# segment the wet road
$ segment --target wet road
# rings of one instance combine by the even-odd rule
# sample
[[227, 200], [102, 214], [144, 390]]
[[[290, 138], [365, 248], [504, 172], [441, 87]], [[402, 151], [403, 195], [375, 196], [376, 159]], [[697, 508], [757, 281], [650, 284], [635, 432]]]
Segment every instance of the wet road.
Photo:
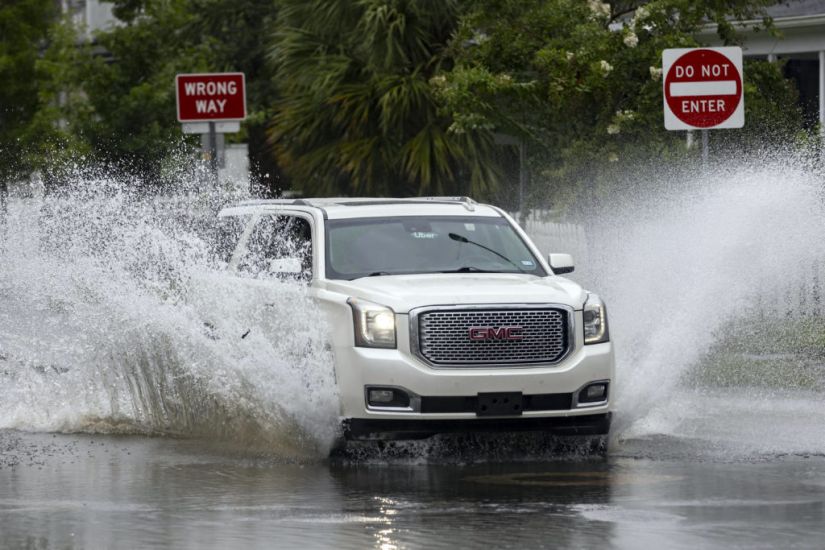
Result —
[[696, 455], [692, 442], [663, 439], [634, 440], [613, 447], [608, 458], [567, 457], [557, 461], [436, 464], [413, 460], [284, 464], [270, 458], [250, 457], [195, 441], [160, 438], [33, 434], [0, 431], [0, 547], [43, 549], [119, 548], [506, 548], [662, 548], [736, 547], [759, 548], [821, 548], [825, 542], [825, 457], [808, 455], [771, 455], [735, 461]]

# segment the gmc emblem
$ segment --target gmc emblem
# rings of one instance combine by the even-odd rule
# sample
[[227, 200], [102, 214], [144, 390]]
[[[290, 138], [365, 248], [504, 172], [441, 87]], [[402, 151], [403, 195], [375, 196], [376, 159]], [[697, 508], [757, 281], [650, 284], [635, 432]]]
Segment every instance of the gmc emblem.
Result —
[[469, 330], [469, 339], [473, 341], [498, 340], [523, 340], [522, 332], [523, 328], [520, 326], [505, 326], [496, 328], [492, 327], [471, 327]]

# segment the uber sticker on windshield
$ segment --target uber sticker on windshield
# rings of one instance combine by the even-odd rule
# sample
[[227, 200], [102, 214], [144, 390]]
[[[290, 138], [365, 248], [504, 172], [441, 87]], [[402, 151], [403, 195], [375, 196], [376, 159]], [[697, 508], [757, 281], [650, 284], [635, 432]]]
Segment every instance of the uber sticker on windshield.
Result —
[[465, 223], [464, 226], [467, 231], [475, 231], [475, 224], [471, 223]]
[[412, 232], [411, 235], [413, 238], [420, 239], [436, 239], [438, 235], [437, 233], [429, 232]]
[[534, 262], [530, 260], [523, 260], [521, 261], [522, 265], [523, 265], [527, 267], [532, 267], [534, 266]]

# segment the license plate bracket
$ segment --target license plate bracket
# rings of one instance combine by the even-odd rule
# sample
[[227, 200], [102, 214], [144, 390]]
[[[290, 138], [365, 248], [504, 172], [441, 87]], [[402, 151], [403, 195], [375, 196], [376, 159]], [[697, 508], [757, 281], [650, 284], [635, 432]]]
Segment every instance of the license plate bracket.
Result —
[[477, 394], [477, 401], [476, 412], [477, 416], [518, 416], [522, 415], [523, 405], [523, 396], [522, 392], [497, 392], [495, 393], [481, 393]]

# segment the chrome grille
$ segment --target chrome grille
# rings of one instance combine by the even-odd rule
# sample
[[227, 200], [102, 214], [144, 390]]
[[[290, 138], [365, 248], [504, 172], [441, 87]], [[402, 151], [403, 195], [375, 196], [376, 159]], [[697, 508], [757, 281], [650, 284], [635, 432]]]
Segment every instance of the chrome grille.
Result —
[[[425, 360], [436, 366], [479, 366], [545, 364], [558, 362], [567, 354], [569, 343], [568, 328], [569, 320], [567, 310], [550, 307], [530, 309], [442, 309], [419, 312], [417, 316], [418, 341], [417, 352]], [[522, 327], [518, 333], [522, 339], [514, 340], [495, 338], [473, 340], [470, 336], [471, 329], [480, 327], [498, 330], [502, 327]]]

